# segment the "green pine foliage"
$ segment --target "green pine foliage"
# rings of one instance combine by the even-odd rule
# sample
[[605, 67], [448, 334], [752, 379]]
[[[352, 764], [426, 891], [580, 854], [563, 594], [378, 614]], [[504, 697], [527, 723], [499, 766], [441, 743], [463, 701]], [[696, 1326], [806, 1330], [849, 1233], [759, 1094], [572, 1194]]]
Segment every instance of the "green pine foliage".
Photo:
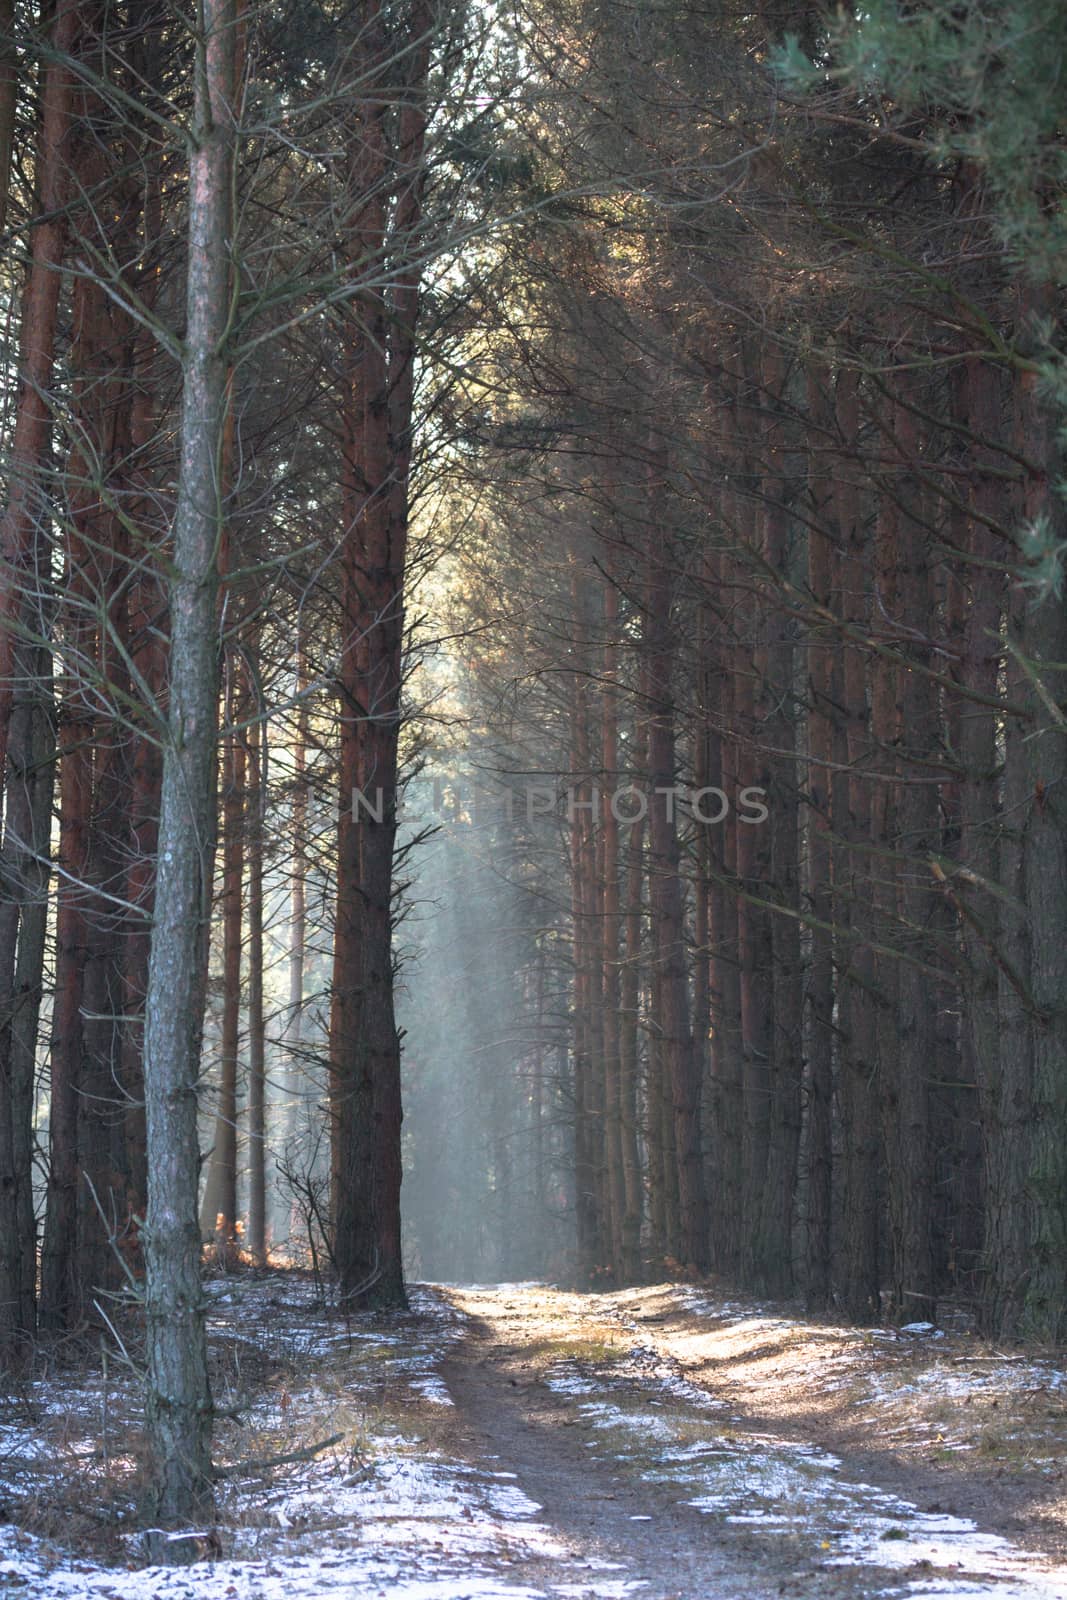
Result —
[[871, 0], [858, 20], [838, 20], [829, 31], [822, 60], [809, 58], [792, 35], [776, 51], [774, 64], [779, 74], [795, 88], [813, 92], [821, 85], [846, 84], [878, 104], [878, 114], [884, 115], [883, 95], [903, 114], [922, 113], [933, 157], [970, 161], [983, 174], [995, 202], [998, 226], [1014, 258], [1037, 283], [1059, 286], [1067, 282], [1067, 80], [1062, 67], [1067, 54], [1067, 10], [1059, 0], [1013, 0], [995, 5], [938, 0], [907, 6], [897, 0]]

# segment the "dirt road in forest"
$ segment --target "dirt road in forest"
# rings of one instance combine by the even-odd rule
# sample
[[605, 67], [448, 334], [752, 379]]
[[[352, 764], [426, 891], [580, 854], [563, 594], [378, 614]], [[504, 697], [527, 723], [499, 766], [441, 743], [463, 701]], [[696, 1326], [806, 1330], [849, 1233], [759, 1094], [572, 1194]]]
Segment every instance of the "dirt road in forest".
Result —
[[935, 1592], [968, 1600], [981, 1595], [1016, 1600], [1067, 1600], [1067, 1573], [964, 1519], [865, 1481], [868, 1459], [852, 1472], [849, 1462], [796, 1438], [756, 1430], [712, 1392], [686, 1378], [674, 1358], [610, 1297], [573, 1295], [533, 1285], [443, 1291], [468, 1320], [468, 1334], [450, 1353], [441, 1370], [457, 1409], [461, 1449], [516, 1474], [516, 1486], [539, 1505], [538, 1518], [568, 1547], [568, 1564], [589, 1562], [589, 1584], [561, 1584], [558, 1560], [543, 1572], [526, 1561], [514, 1576], [558, 1594], [647, 1597], [656, 1600], [781, 1596], [892, 1596]]
[[954, 1600], [1067, 1600], [1067, 1569], [1044, 1556], [1059, 1517], [1067, 1373], [1054, 1352], [992, 1352], [949, 1331], [846, 1330], [701, 1288], [668, 1284], [583, 1296], [536, 1285], [412, 1289], [409, 1311], [352, 1313], [324, 1302], [309, 1275], [242, 1272], [210, 1280], [208, 1325], [217, 1405], [218, 1524], [195, 1534], [204, 1557], [191, 1567], [149, 1565], [136, 1521], [140, 1391], [133, 1375], [108, 1376], [82, 1364], [50, 1375], [0, 1409], [0, 1590], [50, 1600], [563, 1600], [830, 1600], [947, 1596]]
[[[538, 1517], [564, 1542], [572, 1561], [589, 1560], [589, 1592], [609, 1593], [617, 1583], [649, 1596], [764, 1596], [783, 1592], [777, 1582], [756, 1583], [741, 1550], [730, 1551], [714, 1537], [707, 1518], [661, 1484], [647, 1482], [593, 1452], [590, 1431], [571, 1394], [554, 1390], [544, 1379], [557, 1350], [544, 1347], [539, 1319], [531, 1329], [512, 1314], [501, 1318], [499, 1304], [489, 1296], [456, 1295], [455, 1300], [474, 1316], [471, 1332], [458, 1353], [444, 1364], [443, 1376], [466, 1427], [472, 1459], [494, 1457], [516, 1473], [519, 1487], [539, 1505]], [[524, 1570], [523, 1579], [558, 1585], [558, 1560], [543, 1571]]]

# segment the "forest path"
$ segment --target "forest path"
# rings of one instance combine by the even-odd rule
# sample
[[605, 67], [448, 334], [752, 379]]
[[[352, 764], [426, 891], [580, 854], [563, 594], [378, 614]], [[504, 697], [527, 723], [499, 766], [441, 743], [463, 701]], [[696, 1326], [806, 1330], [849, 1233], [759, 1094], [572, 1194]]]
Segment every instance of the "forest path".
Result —
[[[195, 1533], [203, 1558], [190, 1567], [153, 1565], [135, 1518], [141, 1393], [132, 1376], [108, 1377], [83, 1363], [47, 1376], [0, 1412], [0, 1588], [46, 1600], [542, 1600], [829, 1600], [947, 1596], [954, 1600], [1067, 1600], [1067, 1568], [1009, 1542], [989, 1502], [958, 1497], [965, 1469], [931, 1459], [910, 1474], [883, 1400], [921, 1391], [923, 1375], [965, 1400], [972, 1426], [985, 1378], [907, 1354], [915, 1340], [882, 1330], [885, 1343], [700, 1290], [665, 1284], [614, 1293], [574, 1294], [531, 1283], [473, 1288], [412, 1285], [409, 1311], [340, 1313], [307, 1275], [239, 1272], [205, 1283], [217, 1403], [218, 1525]], [[1028, 1360], [993, 1368], [991, 1417], [1004, 1416], [1013, 1380], [1026, 1449], [1037, 1439], [1038, 1403], [1056, 1412], [1067, 1374]], [[832, 1428], [816, 1402], [833, 1394], [849, 1416], [868, 1382], [874, 1385], [857, 1404], [869, 1427]], [[99, 1449], [102, 1407], [112, 1452]], [[1058, 1420], [1039, 1447], [1051, 1449]]]
[[[540, 1519], [567, 1551], [568, 1582], [524, 1564], [521, 1580], [574, 1596], [632, 1594], [652, 1600], [761, 1600], [765, 1597], [893, 1596], [935, 1592], [966, 1600], [1067, 1600], [1067, 1574], [1016, 1550], [1004, 1540], [936, 1507], [925, 1512], [897, 1494], [873, 1487], [843, 1461], [801, 1440], [752, 1429], [726, 1401], [686, 1378], [675, 1360], [614, 1296], [573, 1294], [522, 1284], [442, 1290], [467, 1320], [466, 1336], [451, 1348], [440, 1370], [458, 1410], [459, 1438], [472, 1459], [514, 1472], [518, 1488], [538, 1502]], [[588, 1588], [573, 1580], [584, 1561], [590, 1569]]]
[[[569, 1318], [566, 1333], [552, 1311], [560, 1297], [536, 1291], [511, 1294], [450, 1291], [449, 1298], [471, 1318], [467, 1337], [445, 1362], [441, 1373], [456, 1404], [472, 1457], [484, 1462], [487, 1454], [516, 1474], [519, 1487], [539, 1505], [538, 1516], [567, 1552], [567, 1566], [588, 1564], [590, 1583], [569, 1589], [572, 1594], [619, 1594], [634, 1591], [653, 1600], [693, 1596], [749, 1596], [753, 1600], [784, 1592], [779, 1583], [756, 1583], [741, 1551], [730, 1552], [716, 1540], [707, 1518], [666, 1486], [647, 1480], [596, 1450], [591, 1423], [581, 1414], [570, 1374], [559, 1370], [577, 1359], [591, 1367], [591, 1345], [601, 1332], [591, 1316], [578, 1332]], [[559, 1565], [548, 1570], [522, 1573], [525, 1580], [546, 1581], [558, 1593]]]

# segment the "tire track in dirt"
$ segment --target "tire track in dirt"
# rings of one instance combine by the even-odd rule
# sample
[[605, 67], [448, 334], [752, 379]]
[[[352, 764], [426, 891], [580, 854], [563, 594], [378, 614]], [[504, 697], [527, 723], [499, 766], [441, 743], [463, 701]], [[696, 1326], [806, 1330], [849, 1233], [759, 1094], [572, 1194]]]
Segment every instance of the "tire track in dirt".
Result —
[[[524, 1564], [523, 1579], [569, 1595], [632, 1594], [642, 1600], [761, 1600], [784, 1595], [811, 1597], [861, 1596], [885, 1591], [887, 1572], [826, 1567], [791, 1540], [768, 1539], [751, 1530], [735, 1527], [686, 1503], [687, 1488], [676, 1482], [650, 1481], [625, 1462], [604, 1456], [575, 1396], [548, 1386], [545, 1375], [566, 1356], [567, 1338], [553, 1318], [543, 1321], [539, 1291], [505, 1297], [498, 1292], [448, 1289], [446, 1297], [468, 1317], [468, 1332], [440, 1368], [454, 1400], [471, 1459], [497, 1458], [500, 1468], [515, 1472], [519, 1487], [542, 1507], [540, 1518], [568, 1548], [566, 1584], [562, 1584], [558, 1559], [535, 1572]], [[589, 1338], [605, 1330], [591, 1306], [587, 1326], [575, 1329], [574, 1350], [580, 1356]], [[575, 1584], [574, 1564], [590, 1561], [588, 1588]], [[714, 1434], [715, 1421], [707, 1418], [707, 1433]]]

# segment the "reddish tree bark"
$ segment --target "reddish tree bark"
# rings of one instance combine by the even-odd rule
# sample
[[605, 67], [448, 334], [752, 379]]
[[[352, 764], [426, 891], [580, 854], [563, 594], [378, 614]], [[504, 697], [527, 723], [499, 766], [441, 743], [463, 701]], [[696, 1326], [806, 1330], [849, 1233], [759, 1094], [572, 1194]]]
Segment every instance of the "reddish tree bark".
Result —
[[[640, 1025], [642, 954], [643, 893], [645, 878], [644, 851], [646, 831], [646, 808], [635, 804], [626, 811], [635, 818], [627, 825], [625, 849], [626, 866], [622, 911], [623, 948], [619, 990], [619, 1047], [620, 1107], [626, 1199], [623, 1229], [623, 1250], [629, 1280], [639, 1277], [644, 1197], [639, 1147]], [[632, 741], [634, 765], [630, 775], [629, 801], [644, 800], [643, 790], [646, 730], [641, 709], [636, 715]]]
[[[869, 757], [866, 659], [862, 647], [850, 639], [845, 645], [842, 678], [848, 771], [847, 808], [848, 877], [841, 885], [842, 923], [847, 916], [847, 966], [839, 999], [843, 1040], [839, 1087], [844, 1155], [844, 1203], [841, 1296], [849, 1317], [858, 1322], [875, 1320], [879, 1310], [879, 1188], [880, 1141], [876, 1083], [877, 1045], [874, 956], [870, 944], [870, 916], [867, 884], [868, 860], [864, 853], [871, 841], [871, 793], [865, 770]], [[857, 482], [859, 441], [858, 383], [854, 370], [839, 374], [837, 399], [839, 424], [848, 458], [842, 465], [838, 482], [838, 518], [841, 531], [843, 616], [855, 635], [866, 636], [868, 607], [863, 511]]]
[[[712, 730], [708, 746], [708, 784], [722, 791], [727, 806], [719, 823], [707, 827], [712, 886], [709, 900], [710, 986], [714, 1099], [714, 1169], [719, 1177], [710, 1208], [711, 1239], [715, 1269], [735, 1274], [740, 1268], [741, 1220], [744, 1201], [744, 1080], [739, 943], [739, 904], [735, 891], [737, 871], [737, 799], [739, 787], [737, 743], [719, 730]], [[729, 558], [722, 549], [713, 553], [709, 575], [717, 601], [717, 632], [713, 659], [715, 712], [721, 730], [730, 729], [734, 719], [735, 693], [734, 663], [736, 643], [728, 628], [729, 599], [728, 588]], [[725, 803], [711, 795], [704, 806], [705, 814], [714, 817]], [[724, 515], [728, 522], [733, 514], [733, 496], [725, 494]]]
[[734, 813], [735, 872], [737, 887], [738, 954], [743, 1086], [743, 1186], [740, 1267], [745, 1282], [758, 1283], [763, 1271], [761, 1231], [771, 1134], [774, 1034], [773, 916], [767, 907], [772, 861], [772, 831], [739, 810], [739, 795], [747, 789], [769, 790], [771, 778], [767, 750], [761, 736], [766, 709], [767, 678], [762, 595], [753, 592], [753, 572], [758, 572], [761, 540], [757, 524], [756, 498], [757, 477], [751, 452], [756, 448], [753, 399], [746, 384], [731, 428], [732, 468], [740, 484], [732, 504], [741, 556], [734, 572], [740, 581], [735, 613], [738, 635], [734, 658], [733, 720], [736, 730]]
[[803, 1043], [803, 1004], [800, 929], [798, 786], [796, 755], [797, 719], [795, 700], [794, 625], [774, 590], [775, 582], [789, 582], [790, 518], [785, 499], [790, 491], [783, 472], [784, 424], [781, 416], [786, 376], [777, 355], [765, 352], [761, 363], [765, 403], [770, 411], [762, 437], [764, 500], [763, 553], [767, 582], [761, 728], [758, 735], [770, 752], [767, 768], [766, 821], [758, 826], [770, 834], [769, 875], [774, 902], [782, 908], [771, 920], [771, 971], [773, 975], [773, 1024], [770, 1123], [766, 1181], [759, 1227], [757, 1281], [763, 1291], [786, 1296], [793, 1288], [792, 1242], [802, 1115]]
[[966, 1032], [979, 1094], [984, 1141], [984, 1260], [980, 1316], [991, 1335], [1008, 1337], [1018, 1331], [1028, 1271], [1029, 1211], [1026, 1178], [1029, 1158], [1032, 1018], [1025, 999], [991, 956], [995, 948], [1025, 988], [1028, 962], [1020, 829], [1000, 821], [1020, 816], [1027, 797], [1025, 749], [1026, 722], [1006, 714], [1003, 782], [999, 782], [995, 700], [1003, 665], [1005, 700], [1014, 705], [1026, 704], [1026, 678], [1020, 663], [1009, 655], [1002, 663], [1001, 625], [1016, 636], [1025, 606], [1024, 597], [1009, 595], [1003, 564], [1014, 559], [997, 530], [1010, 528], [1020, 514], [1001, 475], [1000, 441], [1012, 435], [1007, 386], [1000, 371], [973, 356], [967, 363], [957, 394], [960, 420], [974, 438], [970, 453], [974, 467], [958, 582], [965, 595], [960, 671], [962, 686], [986, 700], [986, 707], [964, 701], [958, 720], [958, 752], [964, 771], [959, 786], [960, 860], [979, 886], [999, 884], [1009, 898], [1004, 901], [978, 887], [966, 897], [978, 925], [964, 919], [961, 932], [968, 959], [967, 981], [963, 989]]
[[619, 1028], [620, 979], [619, 958], [620, 902], [619, 857], [619, 826], [615, 796], [619, 788], [618, 721], [618, 592], [609, 574], [604, 590], [603, 685], [601, 691], [601, 779], [598, 877], [602, 886], [601, 917], [602, 960], [600, 990], [603, 1019], [602, 1050], [605, 1108], [604, 1133], [607, 1199], [609, 1208], [612, 1269], [617, 1282], [633, 1282], [638, 1264], [628, 1256], [626, 1233], [627, 1196], [624, 1147], [626, 1110], [623, 1099]]
[[[130, 852], [124, 896], [132, 910], [127, 917], [124, 959], [124, 1022], [122, 1046], [122, 1079], [127, 1099], [126, 1134], [131, 1212], [143, 1218], [147, 1202], [147, 1142], [144, 1105], [143, 1038], [157, 854], [162, 765], [156, 731], [166, 667], [164, 642], [165, 604], [155, 547], [163, 539], [161, 478], [153, 452], [159, 431], [152, 376], [156, 347], [149, 330], [139, 326], [135, 340], [133, 370], [134, 392], [131, 419], [130, 522], [141, 534], [137, 575], [130, 589], [129, 648], [137, 682], [144, 687], [146, 726], [134, 730], [130, 758]], [[138, 289], [143, 304], [151, 311], [157, 303], [159, 283], [157, 244], [162, 231], [159, 171], [149, 168], [144, 195], [144, 232], [150, 253]]]
[[[931, 1077], [935, 1054], [935, 1016], [927, 977], [913, 961], [903, 963], [896, 975], [898, 1062], [892, 1109], [892, 1132], [886, 1128], [892, 1258], [892, 1306], [904, 1320], [935, 1320], [936, 1308], [932, 1228], [933, 1156], [931, 1145]], [[935, 627], [934, 588], [928, 555], [928, 531], [923, 520], [925, 497], [916, 476], [920, 460], [916, 416], [907, 403], [922, 401], [913, 381], [904, 380], [902, 400], [893, 410], [897, 448], [905, 465], [899, 479], [899, 612], [910, 633], [908, 659], [918, 667], [930, 667]], [[900, 689], [900, 730], [907, 768], [898, 799], [899, 851], [919, 862], [936, 852], [939, 845], [939, 809], [936, 764], [941, 742], [939, 700], [928, 671], [905, 670]], [[901, 921], [906, 930], [930, 928], [933, 901], [929, 875], [909, 865], [901, 871], [898, 890]], [[932, 960], [930, 944], [918, 935], [909, 953]]]
[[33, 541], [41, 506], [40, 472], [49, 440], [52, 375], [62, 265], [67, 243], [68, 221], [66, 207], [71, 189], [70, 145], [75, 77], [64, 59], [78, 52], [82, 20], [79, 0], [58, 0], [52, 23], [53, 60], [44, 68], [41, 101], [40, 141], [37, 159], [40, 218], [32, 230], [30, 266], [23, 297], [20, 333], [20, 383], [15, 424], [8, 461], [8, 499], [0, 529], [0, 555], [6, 580], [0, 587], [0, 773], [4, 773], [12, 700], [14, 633], [32, 564]]
[[[672, 1107], [673, 1161], [678, 1187], [680, 1261], [686, 1266], [702, 1271], [707, 1263], [708, 1234], [700, 1116], [700, 1081], [689, 1010], [686, 939], [677, 819], [677, 766], [674, 687], [677, 641], [672, 613], [673, 553], [669, 539], [662, 544], [649, 531], [647, 555], [647, 585], [641, 644], [648, 668], [649, 758], [649, 851], [650, 901], [659, 1004], [655, 1016]], [[650, 485], [654, 495], [662, 494], [662, 466]]]
[[832, 1281], [832, 1239], [834, 1028], [833, 847], [831, 798], [834, 745], [834, 687], [835, 631], [830, 620], [840, 600], [833, 589], [834, 547], [837, 532], [835, 500], [829, 462], [836, 437], [836, 424], [827, 388], [829, 373], [814, 368], [809, 377], [809, 405], [814, 433], [810, 457], [812, 520], [808, 533], [808, 586], [818, 617], [809, 649], [807, 740], [808, 861], [807, 888], [812, 920], [808, 984], [808, 1033], [807, 1210], [805, 1291], [810, 1310], [823, 1310], [830, 1304]]
[[[387, 262], [396, 270], [391, 292], [367, 289], [356, 297], [360, 334], [353, 336], [344, 398], [342, 655], [340, 665], [342, 802], [338, 841], [338, 889], [331, 1017], [331, 1060], [335, 1255], [346, 1294], [384, 1305], [405, 1302], [400, 1232], [401, 1126], [400, 1045], [395, 1023], [392, 933], [392, 880], [396, 827], [398, 743], [402, 714], [404, 588], [408, 531], [414, 348], [421, 271], [417, 247], [424, 179], [425, 93], [431, 43], [429, 10], [413, 7], [395, 143], [389, 142], [390, 64], [397, 56], [397, 39], [386, 30], [382, 8], [373, 0], [360, 35], [368, 90], [350, 146], [351, 213], [346, 239], [354, 277], [371, 261]], [[355, 819], [349, 798], [359, 790], [372, 806]], [[399, 197], [389, 216], [385, 196], [391, 187]]]

